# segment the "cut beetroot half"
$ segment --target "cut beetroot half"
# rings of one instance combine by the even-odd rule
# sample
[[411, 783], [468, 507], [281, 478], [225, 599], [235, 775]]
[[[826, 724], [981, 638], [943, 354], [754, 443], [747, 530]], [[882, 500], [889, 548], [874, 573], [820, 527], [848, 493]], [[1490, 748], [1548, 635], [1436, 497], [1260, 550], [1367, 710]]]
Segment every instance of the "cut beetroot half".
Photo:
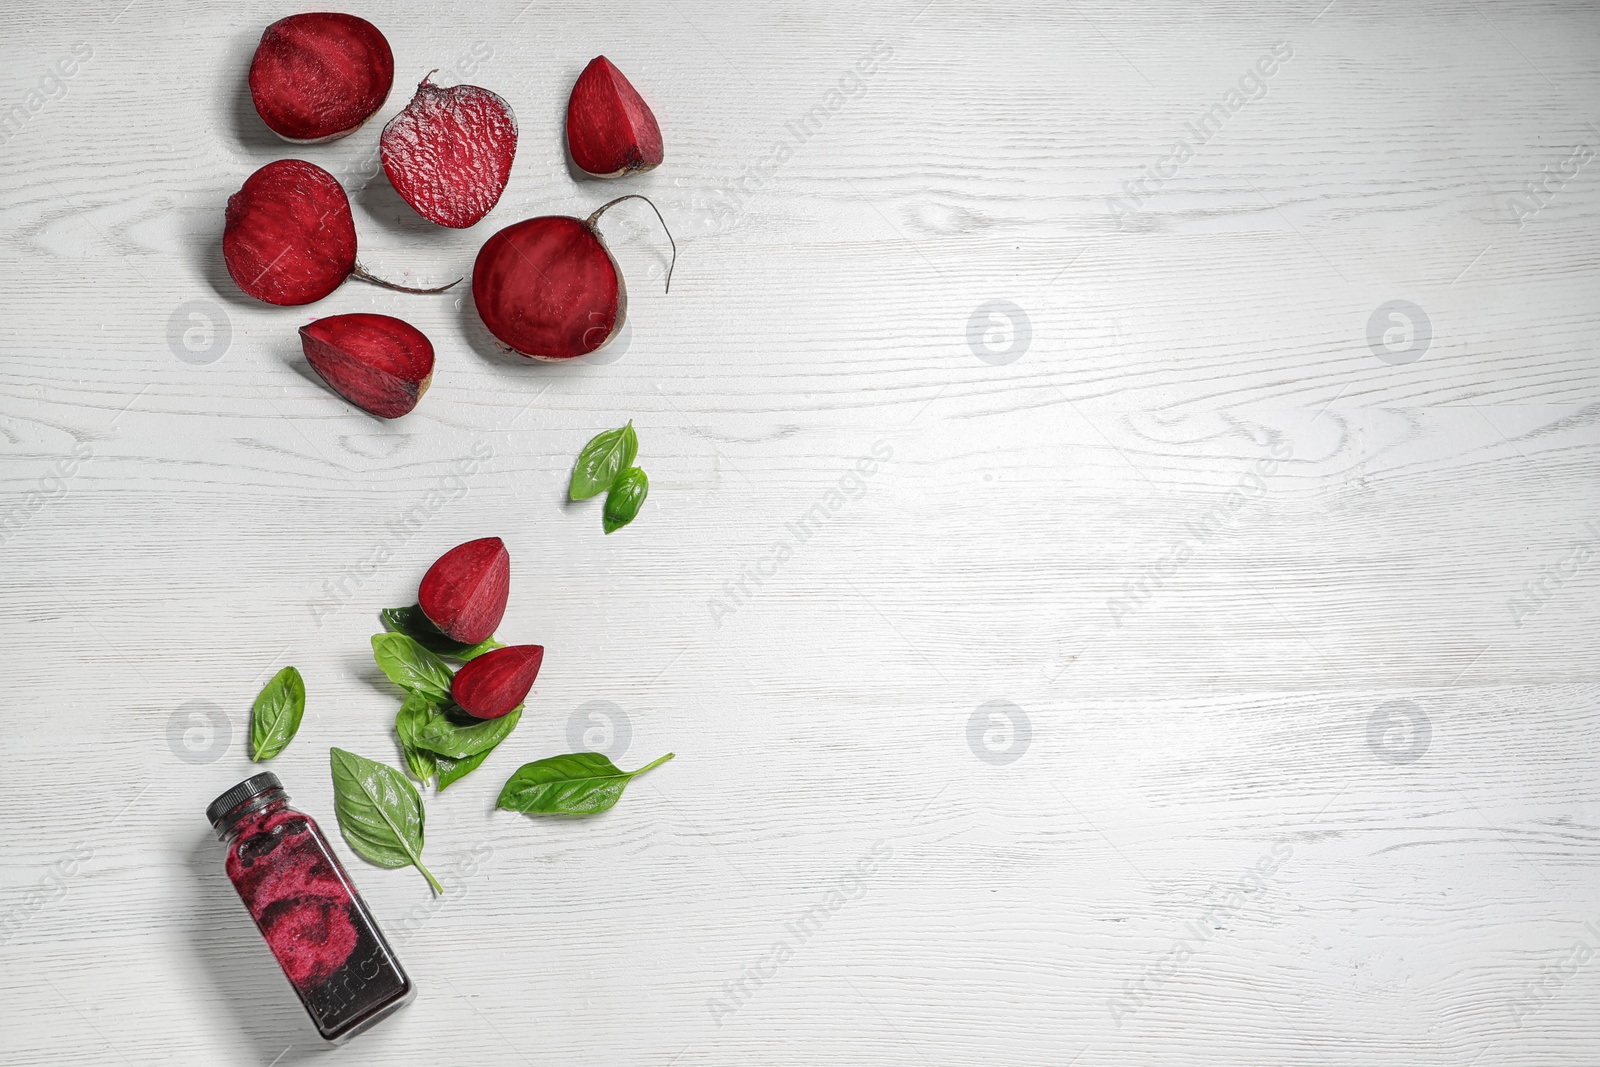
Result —
[[538, 674], [544, 652], [543, 645], [519, 645], [497, 649], [470, 660], [456, 674], [453, 680], [451, 694], [457, 705], [470, 715], [482, 719], [498, 718], [510, 712], [524, 701]]
[[390, 289], [414, 293], [441, 293], [457, 283], [434, 289], [418, 289], [397, 285], [370, 275], [356, 264], [357, 242], [348, 199], [338, 181], [328, 171], [308, 162], [291, 159], [272, 162], [257, 170], [228, 201], [222, 247], [228, 271], [241, 290], [252, 297], [277, 305], [305, 305], [329, 295], [351, 275]]
[[[557, 361], [581, 356], [605, 346], [623, 326], [626, 313], [626, 290], [620, 273], [596, 226], [601, 214], [622, 200], [647, 198], [631, 194], [606, 203], [585, 220], [564, 216], [546, 216], [525, 220], [499, 231], [484, 244], [475, 262], [472, 285], [475, 305], [488, 330], [508, 349], [536, 360]], [[671, 265], [666, 282], [670, 291]]]
[[272, 162], [255, 171], [228, 203], [222, 244], [229, 272], [244, 293], [272, 304], [295, 305], [313, 302], [333, 292], [355, 270], [357, 241], [347, 196], [334, 176], [312, 163], [291, 159]]
[[425, 574], [419, 589], [419, 605], [430, 622], [452, 639], [467, 644], [477, 644], [492, 636], [504, 615], [509, 591], [509, 554], [500, 538], [490, 537], [464, 543], [441, 556]]
[[285, 140], [306, 143], [334, 140], [355, 131], [381, 107], [392, 87], [394, 67], [390, 45], [374, 25], [359, 17], [336, 13], [305, 13], [284, 18], [268, 26], [259, 43], [249, 71], [249, 84], [255, 108], [268, 127]]
[[425, 76], [410, 104], [386, 125], [380, 140], [380, 159], [393, 187], [420, 215], [440, 225], [461, 229], [477, 223], [495, 206], [507, 185], [519, 137], [514, 115], [505, 100], [489, 90], [467, 84], [444, 89], [431, 84]]
[[665, 158], [661, 131], [652, 111], [629, 81], [603, 54], [590, 62], [576, 82], [569, 98], [566, 127], [569, 150], [576, 167], [593, 177], [614, 178], [655, 168]]
[[435, 359], [433, 345], [418, 329], [397, 318], [368, 312], [320, 318], [299, 330], [308, 363], [332, 389], [364, 411], [383, 418], [397, 418], [412, 411], [431, 383]]

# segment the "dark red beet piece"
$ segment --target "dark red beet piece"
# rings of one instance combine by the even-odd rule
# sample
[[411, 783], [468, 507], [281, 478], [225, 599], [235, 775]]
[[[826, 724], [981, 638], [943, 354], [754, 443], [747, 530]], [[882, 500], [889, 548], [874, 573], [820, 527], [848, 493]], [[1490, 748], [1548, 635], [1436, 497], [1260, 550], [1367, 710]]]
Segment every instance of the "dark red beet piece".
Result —
[[299, 305], [324, 298], [352, 275], [387, 288], [414, 293], [442, 292], [457, 283], [435, 289], [415, 289], [389, 283], [366, 273], [356, 262], [357, 243], [348, 198], [333, 174], [309, 162], [291, 159], [272, 162], [257, 170], [228, 201], [222, 247], [229, 273], [245, 294], [275, 305]]
[[308, 363], [333, 390], [363, 410], [383, 418], [397, 418], [412, 411], [430, 384], [435, 362], [433, 345], [418, 329], [397, 318], [368, 312], [320, 318], [299, 330]]
[[576, 82], [569, 98], [567, 117], [567, 140], [576, 167], [595, 178], [613, 178], [652, 169], [662, 162], [664, 154], [662, 135], [654, 114], [626, 77], [603, 54], [590, 62]]
[[268, 303], [284, 305], [308, 304], [333, 292], [355, 269], [357, 242], [348, 199], [338, 181], [320, 166], [291, 158], [270, 163], [257, 170], [228, 202], [222, 247], [230, 274], [244, 292]]
[[[475, 305], [489, 331], [510, 350], [538, 360], [557, 361], [583, 355], [605, 346], [623, 325], [626, 313], [626, 289], [619, 271], [595, 224], [604, 212], [622, 200], [647, 198], [631, 194], [606, 203], [585, 220], [564, 216], [546, 216], [525, 220], [499, 231], [484, 244], [475, 262], [472, 285]], [[670, 290], [671, 266], [666, 281]]]
[[455, 675], [452, 685], [452, 698], [469, 715], [482, 719], [498, 718], [508, 713], [524, 701], [539, 672], [544, 652], [543, 645], [518, 645], [494, 650], [468, 661]]
[[444, 89], [431, 84], [425, 76], [410, 104], [386, 125], [380, 140], [380, 159], [392, 185], [420, 215], [440, 225], [461, 229], [475, 224], [494, 207], [507, 185], [519, 137], [514, 115], [505, 100], [489, 90], [467, 84]]
[[509, 554], [500, 538], [490, 537], [467, 542], [452, 549], [439, 558], [425, 574], [419, 589], [419, 604], [425, 616], [440, 630], [454, 640], [468, 644], [476, 644], [492, 636], [505, 611], [509, 589]]
[[248, 73], [253, 104], [267, 126], [286, 140], [308, 143], [337, 139], [356, 130], [382, 106], [393, 84], [393, 54], [384, 36], [372, 24], [356, 16], [336, 13], [305, 13], [281, 19], [265, 29]]

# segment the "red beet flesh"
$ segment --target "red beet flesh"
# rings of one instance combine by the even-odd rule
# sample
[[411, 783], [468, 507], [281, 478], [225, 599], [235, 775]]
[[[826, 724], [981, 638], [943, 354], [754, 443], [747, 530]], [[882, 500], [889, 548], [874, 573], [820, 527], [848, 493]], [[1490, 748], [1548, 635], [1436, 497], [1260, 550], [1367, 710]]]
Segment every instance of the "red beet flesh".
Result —
[[452, 698], [466, 713], [480, 719], [498, 718], [508, 713], [524, 701], [541, 667], [544, 648], [538, 645], [519, 645], [495, 650], [470, 660], [456, 673], [452, 685]]
[[397, 418], [411, 411], [429, 387], [434, 366], [434, 349], [424, 334], [402, 320], [385, 315], [358, 313], [321, 318], [300, 329], [304, 353], [310, 366], [336, 392], [366, 412], [384, 418]]
[[472, 278], [474, 303], [487, 328], [503, 344], [522, 355], [549, 361], [568, 359], [594, 351], [609, 342], [625, 318], [626, 293], [618, 268], [596, 230], [584, 220], [562, 216], [547, 216], [526, 220], [501, 230], [485, 243], [476, 260]]
[[[562, 216], [538, 217], [508, 226], [486, 241], [475, 262], [472, 285], [475, 305], [488, 330], [508, 349], [531, 358], [553, 362], [578, 357], [608, 344], [626, 320], [626, 290], [616, 264], [599, 235], [596, 223], [605, 211], [624, 200], [638, 199], [655, 206], [647, 198], [631, 193], [603, 205], [585, 220]], [[669, 290], [672, 267], [668, 266], [667, 285]]]
[[298, 305], [317, 301], [332, 292], [355, 270], [357, 242], [348, 198], [336, 179], [321, 167], [294, 159], [272, 162], [257, 170], [228, 202], [222, 247], [229, 272], [244, 293], [271, 304]]
[[613, 178], [655, 168], [665, 157], [661, 132], [653, 112], [625, 76], [603, 55], [591, 61], [572, 88], [567, 111], [567, 139], [572, 158], [579, 169], [594, 177]]
[[476, 223], [495, 206], [507, 184], [519, 136], [513, 113], [501, 96], [470, 84], [441, 89], [424, 78], [410, 104], [385, 127], [380, 142], [380, 159], [392, 185], [419, 214], [440, 225], [462, 229]]
[[394, 69], [392, 52], [385, 38], [370, 22], [352, 15], [333, 13], [304, 13], [279, 20], [265, 29], [248, 73], [253, 104], [267, 126], [284, 139], [307, 143], [336, 139], [356, 130], [382, 106], [392, 86]]
[[500, 538], [490, 537], [467, 542], [452, 549], [437, 560], [424, 576], [419, 589], [419, 604], [425, 616], [440, 630], [454, 640], [474, 645], [492, 636], [505, 611], [509, 589], [509, 554]]

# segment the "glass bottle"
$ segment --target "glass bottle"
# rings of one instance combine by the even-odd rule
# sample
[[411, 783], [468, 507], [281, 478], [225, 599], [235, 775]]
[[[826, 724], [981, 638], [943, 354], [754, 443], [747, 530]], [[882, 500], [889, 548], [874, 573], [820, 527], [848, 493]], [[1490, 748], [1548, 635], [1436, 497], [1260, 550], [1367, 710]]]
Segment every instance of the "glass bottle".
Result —
[[291, 807], [277, 775], [263, 772], [235, 786], [211, 804], [206, 813], [220, 840], [227, 842], [226, 872], [323, 1039], [339, 1045], [413, 1000], [415, 989], [315, 821]]

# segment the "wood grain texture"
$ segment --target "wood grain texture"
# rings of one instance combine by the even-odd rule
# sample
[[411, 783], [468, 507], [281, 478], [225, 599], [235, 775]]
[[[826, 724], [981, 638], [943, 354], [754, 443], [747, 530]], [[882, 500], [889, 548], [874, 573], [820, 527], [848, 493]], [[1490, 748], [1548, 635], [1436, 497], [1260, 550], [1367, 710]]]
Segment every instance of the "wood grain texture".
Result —
[[[300, 805], [333, 828], [328, 747], [399, 763], [390, 727], [398, 702], [368, 653], [378, 609], [408, 602], [427, 563], [460, 540], [499, 533], [514, 557], [506, 635], [548, 646], [539, 685], [516, 735], [475, 774], [427, 804], [427, 861], [448, 892], [435, 901], [417, 872], [351, 868], [422, 991], [415, 1005], [339, 1053], [345, 1063], [729, 1064], [1584, 1065], [1600, 1059], [1600, 788], [1596, 784], [1600, 535], [1599, 9], [1576, 0], [1303, 3], [697, 4], [353, 4], [394, 46], [397, 89], [371, 126], [338, 144], [292, 148], [272, 138], [252, 112], [242, 77], [259, 30], [293, 5], [12, 4], [0, 63], [0, 358], [7, 771], [0, 784], [0, 1064], [315, 1063], [318, 1041], [227, 883], [203, 806], [246, 773], [249, 702], [273, 670], [298, 665], [310, 695], [301, 733], [274, 765]], [[462, 276], [490, 232], [532, 214], [587, 212], [624, 190], [653, 197], [681, 250], [669, 296], [665, 241], [641, 204], [610, 211], [603, 226], [631, 288], [626, 338], [599, 359], [535, 366], [498, 354], [464, 294], [424, 299], [350, 284], [311, 309], [270, 309], [233, 289], [217, 248], [226, 198], [265, 161], [300, 155], [331, 169], [350, 190], [366, 267], [420, 285]], [[474, 230], [444, 232], [414, 216], [376, 169], [376, 133], [430, 68], [505, 95], [523, 138], [505, 198]], [[440, 366], [418, 411], [384, 424], [353, 411], [306, 369], [294, 330], [316, 315], [370, 310], [405, 316], [434, 340]], [[657, 171], [602, 188], [569, 173], [559, 125], [571, 79], [600, 52], [624, 70], [661, 117], [668, 159]], [[510, 770], [588, 737], [628, 768], [676, 751], [605, 815], [569, 824], [491, 810]], [[562, 504], [571, 459], [594, 432], [633, 418], [653, 489], [639, 521], [604, 538], [597, 507]], [[1423, 309], [1431, 336], [1421, 357], [1402, 362], [1418, 331], [1378, 311], [1395, 300]]]

